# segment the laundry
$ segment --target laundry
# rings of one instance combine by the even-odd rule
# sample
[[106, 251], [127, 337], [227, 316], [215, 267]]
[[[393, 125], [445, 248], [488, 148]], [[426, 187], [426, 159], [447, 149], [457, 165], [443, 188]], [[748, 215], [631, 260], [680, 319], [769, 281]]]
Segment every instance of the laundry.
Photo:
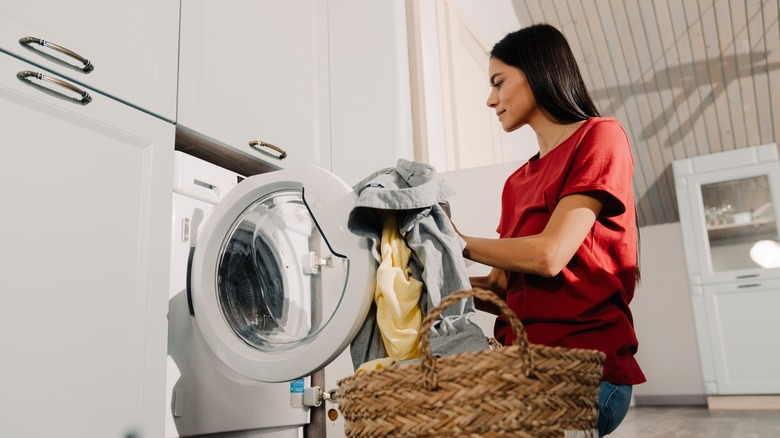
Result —
[[363, 364], [355, 371], [355, 375], [359, 375], [371, 371], [379, 370], [385, 368], [394, 364], [395, 362], [392, 358], [388, 357], [386, 358], [374, 359]]
[[[442, 205], [454, 192], [440, 180], [434, 167], [427, 164], [399, 159], [395, 167], [378, 170], [353, 187], [359, 197], [348, 219], [348, 227], [350, 231], [369, 240], [369, 248], [378, 264], [382, 262], [381, 245], [384, 211], [396, 211], [399, 231], [412, 253], [409, 263], [412, 277], [421, 281], [424, 285], [419, 305], [423, 315], [440, 303], [442, 298], [454, 292], [471, 287], [462, 254], [464, 243], [455, 231]], [[430, 333], [432, 354], [440, 356], [489, 348], [483, 332], [471, 319], [475, 312], [473, 300], [467, 299], [445, 309]], [[365, 362], [389, 356], [382, 341], [377, 319], [377, 306], [373, 305], [360, 330], [351, 345], [352, 360], [356, 369]]]
[[423, 287], [423, 283], [412, 277], [408, 266], [411, 252], [399, 231], [395, 211], [383, 211], [383, 226], [381, 238], [381, 262], [377, 270], [374, 300], [376, 305], [377, 321], [385, 348], [390, 358], [395, 361], [402, 361], [419, 357], [417, 343], [422, 316], [419, 303]]

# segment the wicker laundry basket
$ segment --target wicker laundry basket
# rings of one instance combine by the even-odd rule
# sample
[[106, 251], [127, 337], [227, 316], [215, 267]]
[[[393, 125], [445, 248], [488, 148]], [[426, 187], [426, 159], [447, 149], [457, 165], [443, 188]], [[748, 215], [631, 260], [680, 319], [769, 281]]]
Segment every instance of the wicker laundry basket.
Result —
[[427, 436], [453, 437], [458, 436], [480, 437], [501, 436], [534, 437], [597, 437], [598, 401], [604, 354], [596, 350], [570, 349], [529, 344], [521, 323], [504, 302], [490, 291], [475, 289], [457, 292], [447, 297], [425, 318], [420, 333], [428, 333], [432, 324], [445, 308], [460, 299], [471, 296], [494, 303], [502, 309], [518, 338], [512, 346], [457, 354], [435, 359], [431, 355], [429, 336], [420, 336], [420, 362], [401, 364], [339, 380], [338, 402], [345, 420], [347, 437]]

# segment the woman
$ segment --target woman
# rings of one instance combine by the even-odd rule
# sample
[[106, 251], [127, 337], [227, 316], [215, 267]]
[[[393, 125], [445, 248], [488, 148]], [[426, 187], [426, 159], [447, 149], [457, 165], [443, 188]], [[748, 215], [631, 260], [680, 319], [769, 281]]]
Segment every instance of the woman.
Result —
[[[614, 119], [600, 117], [587, 91], [570, 48], [564, 36], [552, 26], [540, 23], [509, 34], [492, 48], [489, 67], [490, 93], [486, 105], [494, 109], [503, 129], [509, 132], [528, 124], [537, 134], [540, 151], [510, 176], [504, 186], [498, 240], [465, 236], [465, 257], [493, 268], [487, 277], [471, 277], [472, 286], [492, 290], [503, 297], [524, 323], [530, 342], [553, 346], [596, 349], [607, 353], [600, 392], [598, 429], [601, 436], [611, 433], [624, 418], [630, 403], [632, 386], [644, 382], [645, 378], [634, 357], [638, 345], [629, 308], [638, 277], [638, 236], [632, 184], [633, 162], [627, 137], [619, 123]], [[515, 336], [503, 317], [498, 317], [495, 327], [495, 338], [508, 346]], [[491, 311], [487, 303], [478, 303], [478, 307]]]

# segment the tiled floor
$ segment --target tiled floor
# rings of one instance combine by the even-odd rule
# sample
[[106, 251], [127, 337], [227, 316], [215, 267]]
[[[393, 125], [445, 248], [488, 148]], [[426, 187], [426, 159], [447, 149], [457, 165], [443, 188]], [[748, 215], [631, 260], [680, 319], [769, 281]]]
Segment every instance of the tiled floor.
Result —
[[709, 410], [705, 407], [635, 407], [630, 409], [624, 421], [614, 433], [609, 435], [609, 438], [670, 438], [675, 437], [698, 438], [773, 438], [780, 437], [780, 411], [763, 410], [759, 411]]

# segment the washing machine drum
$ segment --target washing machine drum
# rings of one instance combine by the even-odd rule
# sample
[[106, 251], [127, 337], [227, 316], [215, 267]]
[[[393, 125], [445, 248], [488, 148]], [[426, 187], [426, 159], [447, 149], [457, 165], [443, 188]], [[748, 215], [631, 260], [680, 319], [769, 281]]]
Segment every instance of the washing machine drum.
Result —
[[286, 322], [291, 319], [285, 314], [291, 311], [291, 307], [285, 298], [283, 276], [284, 269], [280, 267], [280, 262], [274, 249], [264, 236], [255, 234], [252, 229], [245, 226], [239, 226], [228, 243], [219, 263], [217, 291], [219, 295], [218, 300], [227, 325], [233, 329], [236, 335], [249, 345], [262, 349], [272, 346], [267, 337], [277, 331], [286, 332]]
[[218, 204], [203, 227], [192, 255], [189, 282], [191, 306], [197, 328], [209, 351], [230, 369], [250, 379], [267, 382], [288, 381], [310, 374], [330, 362], [349, 344], [365, 318], [372, 296], [372, 268], [365, 240], [350, 233], [346, 228], [347, 219], [357, 197], [347, 184], [323, 169], [308, 166], [246, 178]]

